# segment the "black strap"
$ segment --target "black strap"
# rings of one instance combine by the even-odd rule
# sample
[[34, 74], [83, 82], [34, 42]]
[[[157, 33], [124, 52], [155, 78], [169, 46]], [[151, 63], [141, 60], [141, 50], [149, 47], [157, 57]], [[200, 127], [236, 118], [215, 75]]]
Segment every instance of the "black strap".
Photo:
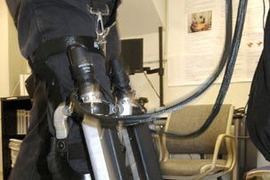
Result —
[[41, 44], [35, 52], [32, 58], [30, 58], [29, 63], [33, 71], [37, 76], [41, 81], [43, 76], [48, 73], [47, 72], [43, 72], [41, 71], [46, 71], [44, 67], [46, 67], [46, 60], [51, 56], [67, 52], [67, 48], [71, 46], [72, 45], [79, 45], [84, 47], [90, 52], [92, 52], [100, 54], [104, 56], [103, 50], [97, 42], [95, 37], [85, 36], [65, 36], [67, 37], [62, 37], [54, 39], [48, 40]]
[[74, 144], [69, 144], [68, 147], [68, 158], [69, 160], [78, 159], [84, 159], [88, 158], [86, 157], [84, 145], [81, 143], [72, 143]]
[[82, 45], [86, 48], [87, 48], [89, 52], [93, 52], [98, 53], [102, 55], [105, 55], [97, 42], [95, 37], [85, 36], [65, 36], [67, 37], [62, 37], [46, 41], [40, 45], [34, 54], [34, 61], [46, 60], [49, 57], [66, 51], [69, 46], [77, 44], [78, 45]]
[[52, 144], [51, 145], [52, 151], [55, 152], [55, 156], [49, 156], [48, 158], [50, 161], [55, 163], [55, 165], [52, 170], [52, 171], [57, 172], [59, 173], [53, 173], [53, 178], [56, 179], [63, 179], [68, 180], [81, 179], [82, 177], [82, 175], [74, 170], [73, 169], [70, 165], [68, 159], [68, 149], [66, 139], [62, 140], [58, 140], [54, 138], [52, 138], [51, 141]]

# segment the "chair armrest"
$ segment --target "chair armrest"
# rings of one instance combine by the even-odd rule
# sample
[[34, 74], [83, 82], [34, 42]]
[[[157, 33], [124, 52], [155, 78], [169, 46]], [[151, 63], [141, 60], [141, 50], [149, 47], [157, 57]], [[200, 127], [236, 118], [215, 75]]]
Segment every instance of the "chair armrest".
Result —
[[161, 140], [161, 136], [159, 134], [153, 133], [152, 135], [154, 142], [154, 143], [156, 147], [157, 152], [159, 159], [159, 161], [162, 161], [164, 156], [164, 150], [162, 146]]
[[227, 159], [231, 158], [230, 159], [228, 164], [227, 162], [224, 168], [229, 168], [225, 170], [224, 174], [227, 172], [229, 172], [234, 168], [236, 159], [236, 145], [235, 136], [227, 134], [220, 134], [217, 139], [216, 142], [214, 150], [212, 163], [210, 167], [205, 171], [197, 177], [196, 176], [196, 180], [200, 179], [205, 176], [205, 175], [210, 173], [215, 170], [215, 169], [217, 166], [217, 161], [220, 148], [222, 142], [227, 139], [231, 141], [227, 143], [231, 143], [232, 145], [230, 152], [228, 152], [228, 156], [229, 155], [231, 151], [231, 157], [227, 157], [229, 158]]
[[[227, 134], [220, 134], [217, 139], [216, 142], [214, 151], [213, 155], [213, 159], [211, 169], [212, 171], [215, 168], [218, 157], [221, 144], [221, 143], [227, 139], [230, 141], [225, 143], [227, 143], [226, 145], [228, 153], [228, 158], [229, 160], [226, 165], [230, 170], [233, 169], [234, 166], [236, 161], [236, 141], [235, 136]], [[227, 144], [230, 144], [228, 147]]]

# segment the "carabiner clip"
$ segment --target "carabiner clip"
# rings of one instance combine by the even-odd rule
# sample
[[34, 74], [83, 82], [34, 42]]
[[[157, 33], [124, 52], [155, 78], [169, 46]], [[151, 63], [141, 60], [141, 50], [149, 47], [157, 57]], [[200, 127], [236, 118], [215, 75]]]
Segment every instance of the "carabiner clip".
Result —
[[104, 34], [104, 27], [103, 20], [101, 12], [100, 12], [96, 14], [97, 16], [97, 24], [96, 31], [97, 35], [103, 36]]

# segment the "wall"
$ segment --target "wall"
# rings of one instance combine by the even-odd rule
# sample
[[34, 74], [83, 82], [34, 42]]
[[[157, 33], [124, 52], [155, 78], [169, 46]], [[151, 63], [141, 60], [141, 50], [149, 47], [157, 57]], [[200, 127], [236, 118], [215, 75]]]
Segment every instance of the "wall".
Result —
[[5, 2], [4, 0], [0, 0], [0, 5], [1, 3], [0, 10], [0, 25], [1, 23], [0, 30], [0, 37], [1, 41], [0, 46], [1, 51], [0, 56], [0, 63], [1, 67], [0, 76], [0, 97], [7, 96], [9, 95], [9, 87], [8, 83], [9, 79], [8, 66], [8, 60], [7, 62], [8, 56], [8, 15], [8, 11], [6, 5], [5, 7]]
[[19, 95], [19, 74], [26, 73], [27, 71], [27, 61], [21, 56], [18, 45], [17, 35], [17, 31], [15, 27], [12, 19], [9, 13], [4, 0], [0, 0], [1, 5], [0, 8], [0, 36], [1, 40], [0, 47], [1, 51], [0, 58], [1, 58], [0, 65], [1, 69], [0, 74], [0, 97], [3, 97]]
[[26, 59], [22, 57], [22, 55], [20, 53], [18, 42], [17, 30], [16, 29], [11, 16], [9, 14], [8, 17], [8, 23], [9, 27], [8, 36], [8, 57], [9, 67], [8, 65], [9, 73], [9, 96], [17, 96], [20, 94], [19, 81], [19, 74], [24, 74], [28, 72], [27, 63]]

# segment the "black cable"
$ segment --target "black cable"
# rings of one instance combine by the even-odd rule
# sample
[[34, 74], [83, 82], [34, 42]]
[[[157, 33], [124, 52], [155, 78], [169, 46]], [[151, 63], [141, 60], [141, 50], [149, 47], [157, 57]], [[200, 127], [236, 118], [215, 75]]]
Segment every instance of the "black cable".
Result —
[[[193, 94], [184, 100], [176, 104], [155, 112], [149, 113], [143, 115], [135, 116], [114, 117], [106, 116], [100, 116], [93, 114], [89, 113], [87, 109], [83, 108], [80, 103], [76, 98], [76, 94], [71, 97], [77, 109], [78, 109], [85, 113], [85, 112], [91, 116], [96, 118], [100, 120], [101, 124], [108, 125], [108, 126], [113, 125], [117, 125], [121, 120], [127, 126], [141, 123], [145, 123], [151, 121], [151, 118], [155, 117], [166, 112], [176, 110], [181, 108], [181, 107], [200, 95], [208, 89], [213, 83], [217, 78], [221, 71], [220, 68], [228, 57], [230, 55], [229, 61], [227, 64], [227, 66], [223, 80], [216, 103], [211, 114], [202, 127], [196, 131], [192, 133], [188, 134], [170, 134], [178, 137], [188, 137], [196, 135], [203, 132], [211, 123], [213, 118], [214, 114], [219, 111], [219, 108], [223, 101], [229, 85], [233, 70], [237, 54], [239, 48], [244, 21], [247, 3], [247, 0], [241, 0], [241, 2], [239, 3], [237, 20], [234, 37], [233, 44], [226, 44], [226, 43], [230, 42], [231, 36], [229, 37], [228, 35], [230, 31], [229, 24], [227, 26], [226, 34], [225, 46], [220, 64], [213, 76], [206, 82], [206, 84]], [[231, 15], [231, 0], [227, 0], [226, 3], [226, 24], [232, 20], [228, 19]]]
[[145, 77], [152, 89], [155, 93], [158, 98], [160, 99], [160, 96], [157, 91], [154, 87], [153, 83], [151, 81], [148, 77], [146, 73], [144, 71], [143, 73]]
[[117, 122], [123, 119], [126, 119], [126, 124], [132, 123], [131, 124], [151, 121], [151, 119], [149, 118], [163, 114], [169, 111], [174, 111], [179, 109], [186, 104], [190, 102], [194, 99], [198, 97], [206, 91], [214, 82], [215, 81], [222, 71], [226, 63], [227, 59], [229, 55], [229, 48], [231, 44], [232, 28], [232, 9], [231, 0], [227, 0], [226, 3], [226, 32], [225, 37], [224, 48], [221, 60], [218, 67], [216, 68], [214, 73], [213, 74], [208, 80], [208, 81], [199, 88], [191, 95], [182, 101], [180, 102], [158, 111], [138, 116], [128, 116], [117, 118], [118, 117], [99, 116], [89, 113], [87, 109], [85, 109], [80, 105], [80, 101], [76, 99], [77, 95], [73, 93], [73, 96], [71, 96], [72, 101], [75, 103], [76, 107], [92, 116], [103, 120], [104, 121], [110, 121], [110, 123], [119, 123]]

